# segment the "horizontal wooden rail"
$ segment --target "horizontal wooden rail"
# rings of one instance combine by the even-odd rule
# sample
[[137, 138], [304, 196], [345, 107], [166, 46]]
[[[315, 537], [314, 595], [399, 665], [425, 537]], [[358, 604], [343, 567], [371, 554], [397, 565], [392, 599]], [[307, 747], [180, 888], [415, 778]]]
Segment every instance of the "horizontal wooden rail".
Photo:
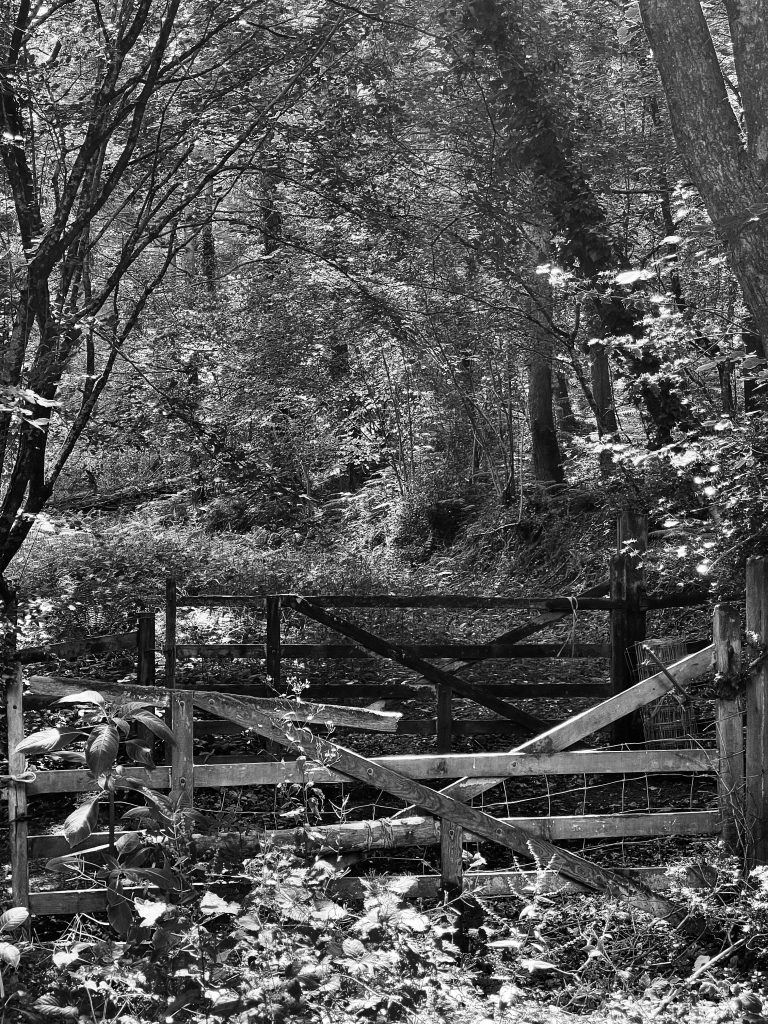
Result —
[[[216, 594], [186, 595], [178, 594], [176, 601], [176, 608], [222, 607], [262, 609], [266, 599], [266, 595], [234, 595]], [[150, 607], [164, 607], [166, 602], [166, 594], [142, 594], [141, 603]]]
[[[501, 818], [497, 820], [520, 828], [531, 834], [549, 841], [712, 834], [720, 830], [720, 814], [713, 810], [669, 812]], [[294, 849], [304, 854], [328, 852], [346, 852], [409, 846], [428, 846], [440, 843], [440, 818], [412, 816], [395, 819], [383, 819], [375, 821], [349, 822], [326, 826], [268, 831], [264, 840], [272, 847]], [[471, 833], [467, 828], [466, 835], [469, 840]]]
[[[356, 683], [313, 683], [301, 693], [304, 700], [318, 701], [333, 700], [362, 700], [367, 701], [419, 699], [433, 701], [435, 688], [429, 684], [398, 684]], [[537, 700], [545, 698], [578, 699], [609, 696], [612, 691], [609, 683], [588, 683], [574, 682], [533, 684], [519, 683], [497, 683], [484, 685], [484, 690], [501, 697]], [[258, 698], [274, 698], [274, 690], [262, 683], [232, 684], [222, 681], [201, 683], [195, 686], [195, 691], [216, 692], [225, 691], [234, 695]], [[51, 696], [31, 693], [25, 696], [25, 708], [49, 706]], [[81, 679], [80, 689], [95, 688], [101, 691], [101, 687], [96, 681]], [[520, 727], [511, 722], [515, 734], [520, 734]], [[167, 700], [164, 696], [156, 706], [165, 706]], [[144, 694], [145, 699], [154, 700], [154, 694]], [[352, 728], [351, 724], [344, 723], [343, 727]], [[495, 720], [502, 724], [501, 720], [488, 719], [489, 723]], [[390, 731], [403, 731], [399, 727]], [[105, 692], [109, 700], [111, 695]]]
[[[252, 708], [277, 716], [282, 720], [289, 720], [307, 722], [320, 726], [332, 723], [337, 726], [354, 725], [376, 732], [396, 732], [397, 724], [402, 716], [397, 712], [388, 712], [370, 708], [349, 707], [315, 703], [305, 699], [300, 701], [287, 696], [281, 697], [256, 697], [250, 691], [244, 699]], [[107, 699], [115, 702], [138, 701], [158, 707], [168, 707], [171, 694], [194, 694], [194, 690], [179, 688], [171, 690], [165, 687], [122, 683], [53, 676], [32, 676], [28, 682], [30, 692], [51, 697], [71, 696], [83, 691], [97, 689], [99, 693]]]
[[[488, 897], [501, 897], [520, 894], [530, 897], [532, 891], [553, 895], [567, 895], [583, 892], [582, 887], [553, 871], [514, 870], [510, 871], [476, 872], [472, 871], [464, 874], [464, 889]], [[106, 893], [104, 888], [90, 888], [79, 890], [56, 890], [30, 893], [30, 912], [36, 916], [53, 915], [69, 916], [78, 913], [97, 913], [106, 910]], [[440, 875], [413, 875], [389, 876], [387, 880], [402, 897], [411, 899], [437, 897], [441, 888]], [[631, 879], [640, 880], [654, 890], [663, 892], [671, 886], [664, 867], [617, 869], [616, 873]], [[329, 880], [329, 894], [351, 898], [364, 898], [368, 893], [369, 889], [365, 878], [344, 876]], [[706, 887], [704, 880], [694, 870], [690, 870], [684, 883], [688, 888]], [[149, 894], [157, 891], [148, 886]]]
[[[582, 892], [581, 887], [556, 872], [543, 870], [538, 871], [517, 869], [512, 871], [471, 871], [463, 874], [463, 889], [485, 897], [502, 897], [517, 895], [530, 899], [532, 892], [554, 895], [569, 895]], [[387, 881], [400, 896], [411, 899], [424, 898], [435, 898], [441, 895], [443, 883], [440, 875], [425, 874], [419, 875], [388, 876]], [[664, 867], [648, 867], [650, 868], [616, 869], [617, 874], [640, 880], [655, 891], [662, 892], [671, 888], [671, 882]], [[370, 891], [366, 878], [347, 876], [330, 878], [328, 890], [329, 894], [349, 898], [364, 898]], [[689, 888], [708, 888], [708, 883], [696, 871], [688, 870], [684, 883]]]
[[662, 594], [648, 593], [640, 602], [640, 607], [645, 610], [657, 610], [709, 606], [715, 603], [736, 602], [742, 603], [744, 599], [744, 592], [738, 595], [714, 598], [708, 591], [695, 591], [695, 592], [676, 594]]
[[[520, 728], [517, 724], [496, 718], [487, 719], [453, 720], [452, 733], [456, 736], [519, 736]], [[245, 727], [223, 720], [195, 721], [194, 732], [195, 737], [238, 735], [246, 731]], [[433, 736], [437, 730], [437, 718], [424, 718], [422, 719], [401, 719], [397, 726], [396, 733], [402, 735]], [[338, 727], [337, 732], [353, 727]], [[354, 731], [371, 731], [367, 729], [357, 729]], [[313, 729], [317, 732], [318, 726], [313, 724]]]
[[[225, 607], [262, 608], [268, 596], [279, 596], [282, 603], [290, 602], [291, 597], [301, 596], [322, 607], [335, 608], [353, 607], [364, 608], [517, 608], [524, 609], [533, 608], [549, 611], [572, 611], [573, 607], [568, 596], [518, 596], [433, 594], [407, 595], [380, 594], [376, 595], [317, 595], [303, 593], [299, 595], [224, 595], [220, 594], [178, 595], [176, 607]], [[591, 595], [578, 598], [578, 608], [582, 610], [610, 610], [612, 604], [610, 600]], [[165, 604], [165, 595], [154, 594], [145, 596], [143, 600], [150, 605], [160, 606]], [[601, 585], [598, 589], [608, 589]]]
[[464, 595], [424, 595], [412, 596], [390, 595], [369, 595], [365, 596], [285, 594], [280, 596], [282, 606], [289, 607], [299, 600], [304, 599], [321, 608], [368, 607], [396, 608], [497, 609], [536, 609], [546, 611], [571, 612], [575, 610], [611, 610], [619, 605], [609, 598], [583, 597], [573, 602], [566, 596], [535, 596], [527, 597]]
[[[434, 695], [434, 686], [428, 683], [381, 684], [373, 681], [365, 683], [312, 683], [302, 692], [304, 699], [361, 699], [371, 702], [381, 700], [432, 699]], [[552, 697], [565, 698], [608, 697], [612, 691], [609, 683], [575, 681], [570, 683], [483, 683], [483, 690], [499, 697], [533, 699]], [[195, 690], [214, 692], [225, 690], [236, 695], [274, 696], [274, 691], [260, 683], [231, 685], [223, 681], [196, 685]]]
[[[717, 754], [714, 750], [692, 750], [618, 751], [582, 751], [547, 754], [503, 754], [397, 755], [372, 758], [373, 762], [415, 779], [472, 778], [491, 775], [518, 776], [589, 774], [669, 774], [681, 772], [705, 772], [715, 770]], [[194, 788], [210, 788], [263, 785], [272, 786], [288, 783], [339, 783], [350, 782], [345, 776], [334, 773], [332, 769], [302, 760], [293, 761], [195, 764], [194, 769]], [[65, 769], [39, 772], [27, 788], [29, 794], [88, 791], [94, 787], [94, 780], [86, 769]], [[160, 766], [155, 769], [130, 769], [131, 775], [158, 789], [170, 787], [170, 766]]]
[[90, 637], [45, 645], [18, 649], [17, 660], [25, 664], [46, 660], [50, 658], [58, 658], [67, 659], [74, 658], [82, 654], [107, 652], [137, 649], [137, 631], [127, 633]]
[[[567, 642], [558, 644], [525, 645], [507, 644], [398, 644], [398, 648], [408, 654], [424, 658], [447, 658], [465, 661], [498, 659], [587, 658], [611, 658], [611, 647], [606, 644], [571, 644]], [[316, 643], [282, 643], [280, 650], [282, 659], [314, 660], [319, 659], [368, 659], [375, 656], [353, 644]], [[266, 659], [266, 640], [245, 644], [180, 644], [175, 647], [179, 659], [197, 657], [240, 658]]]
[[[198, 836], [193, 840], [198, 853], [230, 847], [245, 856], [256, 854], [267, 843], [270, 847], [293, 848], [305, 853], [354, 852], [410, 846], [429, 846], [440, 842], [440, 820], [415, 816], [396, 820], [354, 821], [310, 828], [224, 833]], [[609, 838], [634, 838], [677, 835], [681, 836], [717, 833], [720, 827], [720, 817], [716, 810], [689, 811], [499, 818], [550, 840], [587, 840]], [[29, 836], [29, 859], [49, 858], [80, 850], [84, 852], [109, 842], [109, 832], [97, 830], [84, 843], [72, 850], [63, 834], [44, 834]]]
[[[80, 913], [96, 913], [106, 910], [106, 888], [90, 888], [78, 890], [53, 890], [29, 893], [29, 911], [36, 916], [50, 916], [55, 915], [68, 916]], [[217, 881], [212, 887], [218, 890], [230, 891], [234, 894], [243, 892], [243, 882], [229, 883], [225, 881]], [[125, 889], [126, 895], [130, 898], [131, 894], [141, 896], [146, 892], [154, 894], [159, 891], [153, 886], [130, 886]], [[201, 892], [211, 888], [211, 882], [193, 883], [192, 888]]]

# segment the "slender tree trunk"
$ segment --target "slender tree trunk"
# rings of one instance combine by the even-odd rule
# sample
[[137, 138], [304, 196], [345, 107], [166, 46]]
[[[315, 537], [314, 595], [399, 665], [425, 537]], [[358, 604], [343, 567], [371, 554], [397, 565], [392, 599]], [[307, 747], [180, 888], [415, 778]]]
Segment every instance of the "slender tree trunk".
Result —
[[[544, 483], [563, 483], [564, 476], [553, 405], [553, 341], [551, 327], [553, 308], [551, 287], [546, 276], [533, 274], [531, 281], [529, 304], [530, 325], [529, 348], [527, 364], [528, 376], [528, 401], [532, 446], [532, 459], [534, 476], [537, 481]], [[546, 233], [541, 231], [534, 266], [546, 262], [548, 251]]]
[[574, 410], [565, 373], [557, 372], [554, 376], [554, 385], [556, 404], [558, 415], [558, 425], [561, 433], [575, 434], [579, 432], [580, 426]]
[[[210, 180], [207, 185], [203, 199], [204, 205], [204, 220], [201, 232], [200, 244], [201, 268], [206, 284], [206, 288], [210, 296], [215, 296], [217, 291], [217, 269], [216, 246], [214, 230], [214, 220], [215, 204], [213, 180]], [[209, 158], [212, 160], [212, 153]]]
[[581, 306], [583, 319], [587, 333], [587, 345], [590, 367], [590, 381], [595, 413], [597, 429], [600, 435], [615, 433], [618, 428], [614, 405], [614, 401], [608, 356], [604, 342], [605, 329], [594, 299], [586, 295]]

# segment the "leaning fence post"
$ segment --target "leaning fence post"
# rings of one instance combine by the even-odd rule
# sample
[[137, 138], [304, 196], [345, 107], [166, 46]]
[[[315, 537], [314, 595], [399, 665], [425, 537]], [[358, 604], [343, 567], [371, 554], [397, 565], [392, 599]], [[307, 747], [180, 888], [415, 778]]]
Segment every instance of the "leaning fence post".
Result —
[[768, 808], [765, 804], [765, 777], [768, 764], [768, 721], [767, 706], [768, 680], [768, 660], [765, 655], [768, 644], [768, 559], [761, 557], [750, 557], [747, 562], [746, 595], [746, 627], [749, 641], [757, 651], [749, 677], [746, 690], [746, 813], [748, 829], [749, 859], [751, 863], [768, 864]]
[[175, 578], [169, 577], [166, 581], [165, 628], [165, 643], [164, 647], [165, 667], [165, 686], [170, 689], [175, 689], [176, 664], [177, 601], [177, 587]]
[[266, 673], [271, 682], [272, 688], [279, 689], [281, 680], [281, 598], [277, 596], [270, 596], [265, 598], [266, 626]]
[[718, 750], [718, 790], [723, 843], [728, 853], [736, 853], [743, 844], [744, 800], [744, 735], [740, 697], [742, 693], [741, 678], [741, 636], [740, 609], [735, 605], [720, 604], [714, 608], [713, 633], [715, 676], [717, 690], [716, 723]]

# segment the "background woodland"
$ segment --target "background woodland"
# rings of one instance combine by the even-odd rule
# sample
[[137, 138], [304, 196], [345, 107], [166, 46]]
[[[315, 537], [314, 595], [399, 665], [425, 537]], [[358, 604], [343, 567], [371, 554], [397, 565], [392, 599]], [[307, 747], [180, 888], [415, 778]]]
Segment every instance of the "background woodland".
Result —
[[348, 586], [386, 569], [406, 574], [459, 543], [461, 572], [488, 574], [543, 532], [553, 537], [568, 581], [585, 574], [591, 554], [565, 533], [568, 521], [608, 527], [615, 507], [631, 504], [652, 512], [652, 529], [669, 531], [672, 574], [714, 581], [764, 544], [764, 337], [768, 329], [766, 166], [768, 162], [768, 23], [762, 2], [491, 0], [353, 5], [330, 0], [184, 4], [181, 0], [62, 0], [50, 4], [7, 1], [2, 18], [0, 260], [0, 462], [0, 566], [10, 578], [57, 586], [102, 564], [119, 584], [122, 558], [153, 568], [228, 580], [282, 560], [289, 566], [273, 583], [294, 590], [311, 584], [317, 559], [339, 567]]

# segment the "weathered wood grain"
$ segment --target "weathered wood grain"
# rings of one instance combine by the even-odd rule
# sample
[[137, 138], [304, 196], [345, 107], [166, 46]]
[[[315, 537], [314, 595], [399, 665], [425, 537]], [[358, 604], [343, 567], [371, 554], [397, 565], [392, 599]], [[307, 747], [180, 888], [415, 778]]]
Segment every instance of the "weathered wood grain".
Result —
[[137, 650], [138, 636], [137, 631], [127, 633], [91, 637], [40, 646], [30, 647], [20, 649], [17, 654], [18, 661], [25, 664], [46, 660], [50, 658], [73, 659], [83, 654], [96, 653], [104, 653], [123, 650]]
[[720, 604], [714, 609], [713, 624], [713, 636], [715, 668], [718, 697], [716, 704], [716, 733], [719, 753], [718, 780], [719, 805], [723, 822], [722, 831], [722, 842], [730, 853], [735, 854], [744, 846], [744, 764], [745, 748], [742, 711], [740, 699], [741, 683], [741, 619], [739, 606]]
[[[28, 836], [27, 802], [28, 788], [24, 783], [10, 781], [8, 787], [8, 810], [11, 870], [11, 886], [13, 905], [21, 907], [29, 907], [29, 871], [27, 842]], [[6, 683], [6, 717], [8, 752], [8, 768], [10, 776], [22, 776], [27, 769], [26, 756], [15, 752], [16, 747], [24, 737], [23, 702], [23, 678], [21, 665], [16, 663]]]
[[[195, 773], [193, 751], [193, 719], [194, 709], [191, 691], [181, 690], [173, 693], [170, 701], [171, 725], [176, 743], [170, 747], [170, 759], [171, 763], [170, 782], [172, 790], [180, 794], [180, 806], [189, 808], [194, 806], [194, 795]], [[166, 749], [166, 758], [169, 753]]]
[[403, 649], [340, 617], [332, 614], [302, 598], [293, 598], [290, 605], [306, 616], [348, 637], [371, 651], [417, 672], [432, 683], [447, 686], [461, 694], [534, 732], [542, 727], [541, 720], [517, 707], [490, 694], [484, 688], [470, 683], [423, 660], [407, 654]]
[[[243, 696], [238, 698], [271, 714], [284, 715], [296, 721], [314, 722], [318, 724], [331, 723], [336, 726], [354, 727], [370, 731], [395, 733], [402, 715], [397, 712], [389, 712], [295, 700], [291, 698], [269, 698]], [[115, 701], [147, 701], [158, 707], [168, 707], [170, 694], [174, 692], [195, 694], [196, 690], [180, 690], [170, 691], [166, 688], [128, 684], [53, 676], [32, 676], [27, 683], [31, 691], [39, 695], [58, 697], [75, 694], [87, 689], [95, 689], [107, 699]]]
[[[493, 771], [508, 777], [532, 777], [542, 775], [585, 775], [664, 774], [715, 771], [717, 766], [717, 751], [703, 750], [606, 751], [578, 751], [545, 755], [527, 754], [399, 755], [372, 758], [372, 762], [415, 779], [466, 778], [485, 777]], [[254, 761], [203, 763], [194, 766], [193, 785], [202, 788], [253, 786], [275, 786], [290, 783], [334, 784], [349, 781], [345, 775], [305, 760]], [[37, 772], [36, 780], [28, 785], [29, 794], [89, 791], [95, 783], [85, 768]], [[161, 766], [153, 770], [131, 768], [130, 773], [156, 788], [169, 788], [169, 766]], [[178, 691], [180, 696], [187, 696], [187, 691]]]
[[763, 864], [768, 862], [768, 807], [766, 803], [766, 773], [768, 769], [768, 661], [763, 653], [768, 645], [768, 560], [764, 557], [752, 557], [747, 560], [747, 579], [746, 629], [756, 640], [756, 656], [746, 689], [746, 754], [745, 773], [747, 825], [749, 836], [748, 858], [751, 864]]
[[[593, 658], [606, 659], [610, 657], [611, 648], [609, 644], [543, 644], [537, 645], [499, 644], [415, 643], [398, 645], [402, 650], [417, 657], [466, 661], [477, 661], [495, 659], [580, 659]], [[327, 643], [288, 643], [280, 645], [282, 659], [311, 660], [368, 660], [374, 655], [353, 644]], [[266, 659], [266, 638], [246, 644], [178, 644], [176, 650], [179, 658], [204, 657], [258, 659]]]
[[[564, 750], [640, 707], [644, 706], [673, 688], [673, 684], [664, 672], [659, 672], [616, 695], [514, 748], [513, 753], [551, 753]], [[705, 648], [687, 656], [669, 667], [667, 671], [682, 685], [693, 681], [712, 669], [713, 648], [711, 644]], [[496, 776], [485, 779], [461, 779], [440, 791], [448, 795], [453, 795], [462, 800], [468, 800], [494, 787], [504, 781], [503, 777]]]
[[209, 694], [197, 694], [194, 699], [197, 706], [211, 713], [247, 724], [274, 741], [299, 750], [312, 759], [360, 781], [369, 783], [400, 799], [412, 801], [434, 816], [451, 822], [474, 834], [505, 846], [525, 856], [532, 856], [590, 889], [606, 892], [676, 924], [683, 924], [685, 915], [670, 902], [637, 883], [631, 883], [598, 865], [554, 845], [549, 841], [519, 827], [497, 819], [367, 759], [339, 745], [314, 737], [309, 730], [288, 723], [280, 725], [236, 699]]
[[169, 577], [166, 581], [165, 610], [165, 638], [164, 647], [165, 669], [165, 684], [167, 688], [174, 689], [176, 684], [177, 640], [177, 586], [175, 578]]
[[[440, 820], [419, 815], [398, 818], [385, 818], [374, 821], [348, 822], [330, 825], [267, 831], [223, 832], [194, 837], [195, 849], [202, 853], [228, 848], [243, 856], [254, 855], [265, 846], [295, 850], [304, 855], [356, 852], [412, 846], [435, 846], [442, 840]], [[681, 836], [717, 834], [722, 824], [716, 810], [539, 817], [519, 817], [498, 819], [552, 841], [664, 836], [676, 835]], [[29, 836], [30, 858], [48, 858], [70, 852], [63, 834]], [[85, 849], [108, 842], [108, 832], [94, 832], [81, 847]], [[477, 842], [479, 837], [466, 833], [464, 841]]]
[[[355, 608], [376, 607], [401, 608], [532, 609], [570, 614], [573, 608], [569, 597], [551, 596], [531, 596], [431, 595], [373, 595], [359, 596], [337, 595], [304, 595], [286, 594], [281, 596], [284, 605], [292, 604], [298, 600], [306, 600], [320, 608]], [[613, 606], [611, 599], [585, 596], [578, 599], [581, 610], [610, 610]]]
[[[522, 817], [495, 819], [550, 841], [630, 837], [713, 834], [719, 831], [721, 822], [717, 810], [591, 815], [565, 815], [553, 817]], [[439, 820], [421, 815], [412, 815], [404, 818], [359, 822], [348, 822], [324, 826], [267, 831], [263, 840], [271, 847], [295, 849], [304, 855], [319, 853], [363, 851], [375, 849], [436, 845], [440, 842], [441, 824]], [[468, 830], [465, 839], [476, 842], [479, 837]]]

